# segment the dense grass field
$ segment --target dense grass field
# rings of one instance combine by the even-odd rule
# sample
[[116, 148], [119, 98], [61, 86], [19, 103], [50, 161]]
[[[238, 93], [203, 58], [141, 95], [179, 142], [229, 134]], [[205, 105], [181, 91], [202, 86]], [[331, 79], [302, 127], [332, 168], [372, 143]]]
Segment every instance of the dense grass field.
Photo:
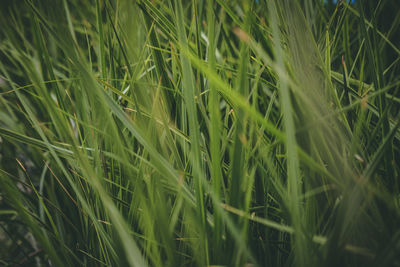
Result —
[[1, 0], [0, 5], [0, 266], [385, 266], [400, 266], [400, 4], [398, 0], [325, 1], [321, 0], [186, 0]]

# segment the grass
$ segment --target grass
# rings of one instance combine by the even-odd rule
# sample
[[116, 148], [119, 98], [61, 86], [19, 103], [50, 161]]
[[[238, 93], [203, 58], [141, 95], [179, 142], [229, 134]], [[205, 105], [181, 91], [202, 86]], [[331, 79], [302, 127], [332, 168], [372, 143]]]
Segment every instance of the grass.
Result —
[[252, 1], [196, 0], [188, 1], [123, 1], [37, 1], [2, 1], [0, 23], [0, 202], [0, 264], [7, 266], [399, 266], [400, 240], [400, 182], [400, 79], [400, 11], [396, 0], [368, 1], [276, 0]]

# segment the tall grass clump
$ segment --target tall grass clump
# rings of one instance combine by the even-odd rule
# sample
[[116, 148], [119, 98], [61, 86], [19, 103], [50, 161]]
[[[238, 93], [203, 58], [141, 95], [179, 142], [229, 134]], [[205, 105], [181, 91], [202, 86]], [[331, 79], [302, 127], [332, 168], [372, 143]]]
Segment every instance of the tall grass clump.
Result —
[[324, 1], [320, 0], [269, 0], [247, 1], [203, 0], [92, 0], [88, 1], [68, 0], [0, 1], [0, 264], [9, 266], [400, 266], [400, 8], [397, 0]]

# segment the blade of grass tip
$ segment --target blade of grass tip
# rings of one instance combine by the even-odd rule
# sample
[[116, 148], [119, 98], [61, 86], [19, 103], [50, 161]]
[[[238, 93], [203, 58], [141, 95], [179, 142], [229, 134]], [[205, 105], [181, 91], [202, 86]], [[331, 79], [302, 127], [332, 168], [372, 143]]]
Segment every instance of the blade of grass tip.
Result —
[[[203, 0], [199, 0], [201, 1], [199, 3], [198, 0], [194, 0], [193, 5], [196, 33], [195, 32], [196, 42], [197, 54], [199, 58], [203, 58], [203, 50], [201, 46], [201, 27], [200, 29], [203, 10]], [[200, 81], [199, 83], [200, 87], [199, 89], [199, 93], [204, 92], [204, 84], [203, 80], [202, 73], [196, 71], [196, 80]], [[199, 102], [202, 103], [200, 100], [202, 98], [199, 98]]]
[[96, 15], [97, 23], [99, 38], [99, 43], [100, 61], [100, 65], [101, 75], [104, 80], [107, 76], [106, 71], [105, 52], [105, 44], [104, 35], [103, 22], [100, 0], [96, 0]]
[[[342, 102], [344, 103], [344, 106], [346, 106], [350, 105], [350, 94], [351, 92], [349, 88], [348, 74], [347, 70], [347, 66], [345, 61], [345, 57], [346, 56], [342, 55], [342, 62], [344, 83], [342, 84], [344, 85], [343, 89], [343, 98]], [[348, 114], [349, 120], [349, 124], [351, 128], [353, 125], [352, 115], [351, 112], [349, 116]]]
[[351, 139], [351, 144], [350, 153], [351, 157], [356, 156], [357, 151], [361, 149], [362, 139], [361, 141], [363, 126], [365, 122], [365, 118], [367, 109], [367, 105], [365, 104], [366, 98], [365, 96], [362, 100], [361, 98], [360, 106], [359, 110], [356, 115], [356, 121], [355, 123], [353, 135]]
[[[202, 181], [204, 173], [202, 169], [200, 149], [200, 133], [198, 127], [197, 112], [195, 100], [195, 84], [191, 65], [189, 60], [185, 54], [181, 50], [182, 74], [182, 87], [189, 123], [189, 134], [191, 141], [191, 152], [190, 154], [193, 167], [193, 174], [195, 178], [196, 197], [198, 208], [198, 215], [200, 218], [202, 227], [201, 231], [202, 253], [204, 256], [205, 264], [209, 265], [208, 244], [208, 240], [206, 236], [207, 231], [206, 228], [206, 220]], [[176, 23], [177, 23], [178, 38], [179, 42], [184, 49], [188, 49], [188, 45], [186, 37], [185, 28], [183, 9], [181, 1], [175, 0]]]
[[330, 39], [329, 28], [327, 27], [325, 31], [325, 66], [327, 71], [327, 75], [330, 79], [331, 75], [331, 53], [330, 46], [331, 48]]
[[[345, 54], [345, 58], [348, 65], [350, 66], [352, 65], [350, 45], [350, 39], [349, 34], [350, 36], [349, 25], [349, 19], [347, 13], [344, 19], [344, 28], [342, 34], [343, 32], [343, 45]], [[351, 76], [351, 72], [350, 71], [349, 76]], [[329, 75], [328, 77], [330, 77]]]

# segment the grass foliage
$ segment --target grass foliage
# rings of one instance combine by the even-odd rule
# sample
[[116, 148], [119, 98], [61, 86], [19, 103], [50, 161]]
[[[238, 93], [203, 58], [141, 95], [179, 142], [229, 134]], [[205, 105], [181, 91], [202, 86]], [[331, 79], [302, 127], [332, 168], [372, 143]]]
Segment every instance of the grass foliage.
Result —
[[0, 2], [0, 264], [11, 266], [400, 266], [400, 242], [400, 8], [397, 0], [362, 1], [282, 0], [237, 1], [213, 0], [136, 0], [57, 0]]

